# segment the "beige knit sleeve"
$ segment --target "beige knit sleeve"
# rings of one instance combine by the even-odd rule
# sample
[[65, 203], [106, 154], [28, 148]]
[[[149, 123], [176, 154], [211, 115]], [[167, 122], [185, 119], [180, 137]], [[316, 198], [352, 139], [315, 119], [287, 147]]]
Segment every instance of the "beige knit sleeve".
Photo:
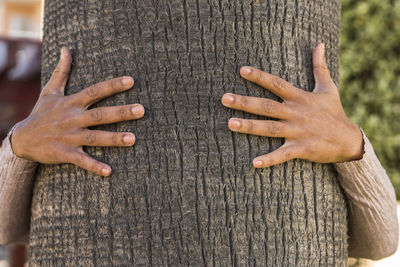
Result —
[[0, 238], [0, 245], [5, 245], [17, 242], [27, 242], [29, 230], [32, 190], [35, 176], [35, 173], [38, 163], [20, 158], [13, 153], [10, 141], [10, 137], [13, 130], [11, 130], [6, 139], [4, 139], [0, 153]]
[[374, 260], [389, 256], [395, 252], [397, 248], [399, 235], [399, 228], [397, 216], [397, 207], [395, 191], [384, 169], [381, 165], [368, 139], [362, 131], [364, 142], [364, 154], [362, 160], [334, 164], [339, 174], [339, 181], [344, 191], [348, 201], [349, 215], [349, 256], [354, 257], [370, 258]]

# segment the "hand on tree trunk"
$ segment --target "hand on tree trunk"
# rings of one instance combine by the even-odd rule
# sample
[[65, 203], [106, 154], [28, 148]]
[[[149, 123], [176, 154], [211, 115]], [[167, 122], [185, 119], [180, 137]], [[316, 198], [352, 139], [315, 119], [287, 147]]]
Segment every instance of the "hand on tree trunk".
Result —
[[315, 88], [312, 93], [301, 90], [280, 78], [251, 67], [243, 67], [240, 73], [242, 77], [267, 89], [283, 99], [283, 103], [264, 98], [245, 96], [228, 93], [222, 97], [222, 104], [227, 107], [280, 120], [252, 120], [233, 118], [229, 120], [229, 127], [232, 131], [263, 136], [285, 138], [285, 144], [278, 149], [268, 154], [254, 158], [253, 165], [257, 168], [263, 168], [282, 163], [297, 158], [323, 163], [342, 162], [361, 159], [363, 154], [363, 141], [360, 128], [348, 119], [341, 104], [338, 90], [331, 77], [327, 66], [324, 54], [324, 45], [320, 44], [313, 52], [313, 64], [315, 83]]
[[60, 60], [50, 80], [44, 88], [31, 114], [24, 120], [17, 124], [11, 138], [11, 143], [14, 153], [19, 157], [47, 164], [72, 163], [96, 174], [106, 176], [111, 175], [111, 167], [92, 158], [82, 150], [82, 146], [116, 146], [120, 147], [131, 146], [135, 143], [135, 136], [131, 133], [117, 133], [104, 131], [90, 130], [87, 127], [143, 118], [144, 112], [143, 106], [138, 104], [98, 108], [87, 110], [91, 105], [108, 96], [127, 90], [133, 86], [134, 82], [131, 77], [123, 77], [110, 80], [93, 85], [76, 94], [65, 96], [64, 92], [68, 77], [72, 60], [69, 48], [63, 47]]

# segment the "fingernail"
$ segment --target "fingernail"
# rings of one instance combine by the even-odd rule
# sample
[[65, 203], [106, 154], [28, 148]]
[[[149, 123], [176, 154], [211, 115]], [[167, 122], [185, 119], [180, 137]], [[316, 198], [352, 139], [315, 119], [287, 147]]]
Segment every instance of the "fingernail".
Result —
[[261, 167], [263, 164], [264, 163], [260, 160], [255, 160], [253, 164], [254, 164], [255, 167]]
[[59, 57], [63, 58], [65, 54], [65, 49], [67, 48], [63, 47], [62, 46], [61, 52], [61, 56]]
[[102, 174], [105, 176], [109, 176], [111, 173], [111, 169], [107, 168], [103, 168], [102, 170]]
[[144, 110], [142, 106], [138, 105], [137, 105], [133, 107], [132, 106], [131, 110], [133, 114], [138, 115], [142, 115], [144, 112]]
[[133, 135], [129, 134], [130, 135], [125, 135], [123, 138], [124, 143], [130, 145], [134, 143], [135, 141], [135, 137]]
[[241, 122], [240, 121], [235, 119], [231, 119], [229, 122], [229, 125], [231, 129], [237, 129], [241, 126]]
[[123, 84], [126, 85], [131, 85], [133, 83], [133, 79], [129, 77], [124, 77], [122, 81]]
[[322, 52], [325, 53], [325, 44], [323, 43], [321, 44]]
[[251, 73], [251, 69], [248, 67], [242, 67], [241, 70], [241, 74], [243, 75], [247, 75]]
[[231, 104], [233, 103], [235, 99], [234, 99], [233, 95], [229, 94], [225, 94], [222, 99], [223, 104]]

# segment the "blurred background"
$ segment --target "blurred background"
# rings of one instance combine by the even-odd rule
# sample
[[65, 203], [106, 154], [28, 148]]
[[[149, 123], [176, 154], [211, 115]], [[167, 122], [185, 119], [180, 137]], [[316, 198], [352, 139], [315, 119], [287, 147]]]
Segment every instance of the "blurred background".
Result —
[[1, 140], [5, 137], [11, 126], [28, 115], [39, 94], [40, 88], [41, 46], [40, 39], [41, 35], [42, 9], [42, 0], [0, 0], [0, 136]]
[[[12, 125], [26, 117], [29, 113], [37, 99], [40, 91], [41, 42], [42, 4], [42, 0], [0, 0], [0, 141], [6, 136]], [[0, 247], [0, 267], [13, 266], [23, 266], [25, 260], [26, 250], [25, 246], [18, 245], [5, 248]]]
[[400, 0], [367, 0], [363, 1], [349, 0], [342, 0], [342, 7], [341, 72], [341, 93], [342, 101], [347, 113], [351, 119], [362, 127], [371, 141], [378, 156], [388, 173], [395, 187], [398, 199], [400, 195]]
[[[342, 31], [341, 42], [341, 98], [347, 115], [356, 123], [362, 127], [372, 144], [378, 157], [385, 168], [396, 190], [397, 199], [400, 200], [400, 0], [342, 0], [342, 10], [341, 27]], [[400, 254], [398, 249], [394, 256], [377, 262], [362, 260], [352, 260], [350, 266], [392, 266], [400, 266]], [[398, 204], [398, 217], [400, 212]]]
[[[379, 158], [387, 171], [394, 185], [398, 199], [400, 198], [400, 0], [342, 0], [342, 10], [341, 69], [341, 98], [347, 114], [354, 122], [361, 126], [371, 141]], [[42, 0], [0, 0], [0, 136], [2, 140], [11, 126], [28, 115], [39, 94], [40, 88], [40, 70], [41, 50], [40, 45], [42, 16], [43, 12]], [[21, 266], [24, 260], [25, 248], [18, 246], [7, 248], [0, 248], [0, 267], [7, 266]], [[396, 255], [377, 262], [363, 260], [351, 259], [350, 266], [371, 266], [380, 267], [389, 266], [393, 267], [400, 266], [400, 255]]]

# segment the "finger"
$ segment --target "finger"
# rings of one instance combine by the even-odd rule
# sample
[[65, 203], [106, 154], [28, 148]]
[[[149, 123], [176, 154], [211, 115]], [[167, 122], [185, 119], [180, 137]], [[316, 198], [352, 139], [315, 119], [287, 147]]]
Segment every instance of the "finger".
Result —
[[288, 130], [285, 124], [279, 121], [265, 120], [249, 120], [245, 119], [231, 118], [228, 123], [230, 130], [237, 132], [256, 135], [260, 136], [273, 137], [287, 137], [288, 133]]
[[70, 51], [67, 47], [63, 47], [61, 50], [61, 54], [59, 62], [51, 77], [49, 81], [45, 87], [42, 92], [42, 95], [57, 94], [64, 95], [65, 87], [67, 82], [72, 60], [72, 57]]
[[279, 103], [279, 102], [264, 98], [252, 97], [233, 94], [227, 93], [222, 98], [222, 104], [227, 107], [255, 114], [276, 118], [283, 119], [287, 119], [290, 113], [289, 108], [283, 104]]
[[296, 150], [292, 148], [293, 147], [286, 145], [282, 146], [276, 150], [268, 154], [258, 157], [253, 160], [253, 166], [256, 168], [266, 168], [275, 165], [280, 164], [293, 159], [297, 158], [297, 154]]
[[122, 77], [109, 80], [93, 85], [81, 91], [73, 96], [73, 99], [80, 104], [87, 107], [100, 100], [111, 95], [124, 91], [132, 87], [134, 83], [132, 77], [126, 76], [127, 77]]
[[246, 66], [241, 68], [240, 75], [241, 73], [242, 77], [263, 87], [270, 90], [273, 93], [285, 100], [291, 100], [302, 96], [303, 91], [295, 87], [291, 84], [284, 80], [276, 76], [251, 67]]
[[314, 92], [320, 92], [329, 90], [333, 88], [335, 88], [334, 83], [332, 79], [328, 68], [326, 63], [325, 52], [325, 48], [324, 44], [319, 44], [315, 49], [313, 53], [313, 68], [315, 83], [315, 88]]
[[135, 135], [131, 133], [120, 133], [96, 130], [87, 130], [78, 134], [74, 137], [74, 141], [82, 146], [88, 146], [111, 147], [121, 147], [132, 146], [135, 142]]
[[95, 174], [102, 176], [109, 176], [111, 173], [111, 168], [107, 165], [96, 160], [91, 157], [86, 153], [82, 151], [73, 151], [68, 154], [69, 156], [69, 162], [73, 164], [89, 171]]
[[91, 126], [108, 124], [125, 121], [138, 119], [143, 117], [144, 113], [144, 106], [137, 104], [132, 105], [118, 106], [109, 107], [105, 107], [92, 109], [87, 111], [77, 118], [81, 126], [85, 128]]

